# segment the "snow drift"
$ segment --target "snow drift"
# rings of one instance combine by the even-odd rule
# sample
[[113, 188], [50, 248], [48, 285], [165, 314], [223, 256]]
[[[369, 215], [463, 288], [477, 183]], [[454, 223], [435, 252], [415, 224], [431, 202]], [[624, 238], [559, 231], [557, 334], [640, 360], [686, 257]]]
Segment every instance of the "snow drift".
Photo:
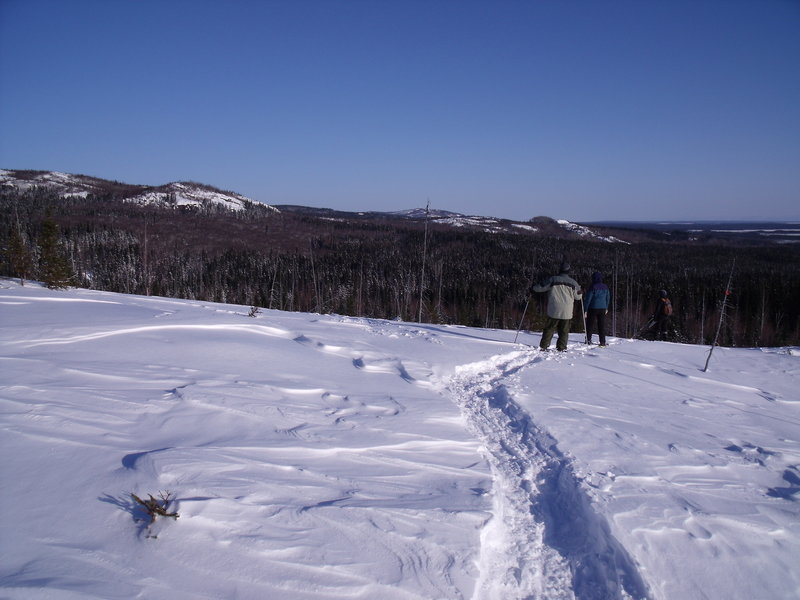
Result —
[[[524, 332], [516, 345], [513, 332], [263, 310], [251, 319], [248, 307], [80, 290], [58, 292], [2, 279], [0, 283], [0, 398], [3, 454], [0, 511], [0, 587], [7, 598], [155, 598], [408, 599], [795, 598], [800, 594], [800, 402], [797, 349], [717, 349], [708, 373], [701, 372], [707, 348], [617, 339], [607, 348], [584, 346], [576, 336], [566, 354], [537, 351], [538, 334]], [[151, 525], [131, 494], [143, 496], [172, 491], [178, 519], [159, 518]]]

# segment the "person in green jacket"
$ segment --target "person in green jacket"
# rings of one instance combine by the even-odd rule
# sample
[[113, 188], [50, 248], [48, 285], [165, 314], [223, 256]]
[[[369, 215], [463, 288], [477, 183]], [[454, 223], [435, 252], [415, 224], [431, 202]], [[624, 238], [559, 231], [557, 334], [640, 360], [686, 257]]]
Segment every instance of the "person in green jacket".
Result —
[[574, 310], [574, 302], [583, 298], [579, 284], [567, 274], [570, 272], [570, 265], [564, 261], [561, 265], [558, 275], [552, 276], [543, 282], [532, 286], [531, 290], [535, 292], [548, 292], [547, 314], [548, 318], [542, 334], [540, 349], [545, 350], [549, 348], [553, 336], [556, 330], [558, 334], [557, 351], [566, 351], [569, 331]]

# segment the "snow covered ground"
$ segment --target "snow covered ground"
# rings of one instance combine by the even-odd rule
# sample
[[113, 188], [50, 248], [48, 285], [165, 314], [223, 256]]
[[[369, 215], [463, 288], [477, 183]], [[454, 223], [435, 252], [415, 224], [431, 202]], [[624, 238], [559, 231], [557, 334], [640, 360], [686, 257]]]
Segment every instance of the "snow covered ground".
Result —
[[[501, 331], [263, 310], [252, 319], [248, 307], [80, 290], [56, 291], [0, 279], [0, 475], [0, 597], [18, 599], [391, 599], [787, 599], [800, 597], [800, 357], [797, 349], [716, 349], [708, 373], [702, 373], [707, 347], [615, 339], [608, 348], [586, 347], [575, 334], [567, 353], [541, 353], [536, 333]], [[171, 491], [179, 519], [158, 517], [153, 525], [131, 495], [156, 495]]]

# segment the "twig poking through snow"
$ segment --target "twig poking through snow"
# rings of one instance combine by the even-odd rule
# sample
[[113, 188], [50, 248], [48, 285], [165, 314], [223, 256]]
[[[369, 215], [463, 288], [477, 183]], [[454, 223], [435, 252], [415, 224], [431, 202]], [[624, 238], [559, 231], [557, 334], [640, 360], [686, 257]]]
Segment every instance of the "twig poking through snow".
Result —
[[144, 507], [150, 517], [150, 523], [152, 524], [158, 516], [178, 518], [179, 514], [176, 512], [169, 512], [167, 510], [172, 499], [170, 492], [159, 492], [159, 499], [154, 498], [150, 493], [148, 500], [143, 500], [135, 494], [131, 493], [132, 498], [138, 503]]

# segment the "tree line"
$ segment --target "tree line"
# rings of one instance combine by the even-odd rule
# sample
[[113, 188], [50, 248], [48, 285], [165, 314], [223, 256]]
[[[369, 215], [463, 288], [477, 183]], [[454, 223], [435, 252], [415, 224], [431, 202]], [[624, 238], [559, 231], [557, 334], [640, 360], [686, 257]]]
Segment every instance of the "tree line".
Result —
[[[215, 206], [166, 208], [125, 203], [111, 196], [61, 198], [44, 187], [21, 191], [11, 188], [0, 192], [0, 272], [7, 276], [38, 279], [53, 287], [75, 286], [126, 293], [215, 301], [284, 310], [408, 320], [496, 328], [541, 330], [545, 316], [546, 297], [529, 293], [530, 285], [554, 273], [564, 259], [572, 264], [572, 276], [587, 288], [593, 271], [600, 271], [612, 292], [613, 304], [608, 323], [613, 336], [636, 337], [652, 313], [660, 288], [669, 291], [675, 308], [673, 339], [689, 343], [709, 343], [716, 330], [728, 275], [735, 258], [735, 269], [720, 343], [732, 346], [794, 346], [800, 339], [800, 247], [782, 245], [694, 244], [690, 242], [640, 242], [631, 245], [526, 234], [503, 234], [461, 230], [431, 223], [426, 237], [424, 221], [387, 219], [329, 219], [294, 213], [278, 213], [258, 204], [236, 213]], [[572, 331], [582, 331], [582, 320], [575, 318]]]

